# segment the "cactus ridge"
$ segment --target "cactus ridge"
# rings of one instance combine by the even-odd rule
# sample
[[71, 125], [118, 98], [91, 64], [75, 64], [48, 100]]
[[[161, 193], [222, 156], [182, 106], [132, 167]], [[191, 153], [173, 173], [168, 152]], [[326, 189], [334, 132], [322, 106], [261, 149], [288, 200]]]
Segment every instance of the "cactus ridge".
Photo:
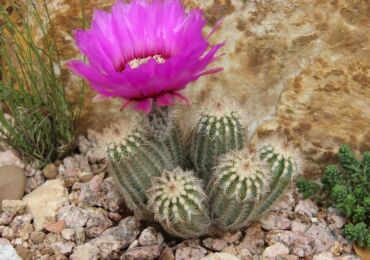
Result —
[[182, 146], [182, 140], [181, 142], [182, 137], [181, 132], [178, 125], [175, 125], [172, 129], [165, 142], [168, 148], [171, 153], [172, 159], [175, 165], [184, 168], [185, 166], [185, 157]]
[[244, 129], [240, 122], [239, 118], [233, 111], [231, 114], [219, 117], [205, 114], [202, 114], [200, 118], [193, 134], [191, 146], [191, 155], [195, 170], [202, 178], [208, 181], [211, 176], [212, 170], [217, 163], [218, 158], [229, 151], [242, 149], [244, 144], [243, 137], [244, 139]]
[[177, 167], [174, 171], [164, 171], [161, 176], [153, 179], [151, 188], [147, 190], [147, 195], [150, 199], [149, 204], [149, 208], [153, 210], [155, 214], [155, 217], [168, 232], [175, 235], [188, 238], [198, 236], [204, 233], [210, 224], [210, 219], [205, 204], [206, 196], [201, 186], [201, 181], [195, 177], [193, 173], [189, 171], [184, 171]]

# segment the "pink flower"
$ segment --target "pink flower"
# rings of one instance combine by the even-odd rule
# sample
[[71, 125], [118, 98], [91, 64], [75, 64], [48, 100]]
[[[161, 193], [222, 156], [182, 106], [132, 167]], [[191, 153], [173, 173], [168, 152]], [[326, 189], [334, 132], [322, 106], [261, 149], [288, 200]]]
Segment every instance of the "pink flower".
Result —
[[124, 107], [132, 105], [135, 109], [150, 113], [154, 101], [160, 107], [173, 105], [175, 100], [188, 101], [181, 93], [188, 83], [197, 80], [200, 76], [217, 72], [223, 68], [205, 69], [216, 58], [215, 54], [224, 44], [218, 44], [212, 47], [207, 40], [214, 30], [205, 38], [202, 33], [205, 22], [202, 11], [198, 9], [186, 13], [180, 0], [133, 0], [130, 5], [118, 0], [112, 7], [112, 12], [108, 13], [100, 10], [95, 10], [91, 28], [87, 30], [76, 30], [75, 35], [76, 43], [82, 53], [87, 56], [89, 64], [76, 60], [71, 61], [67, 64], [71, 70], [88, 80], [93, 88], [101, 95], [108, 97], [121, 97], [124, 101]]

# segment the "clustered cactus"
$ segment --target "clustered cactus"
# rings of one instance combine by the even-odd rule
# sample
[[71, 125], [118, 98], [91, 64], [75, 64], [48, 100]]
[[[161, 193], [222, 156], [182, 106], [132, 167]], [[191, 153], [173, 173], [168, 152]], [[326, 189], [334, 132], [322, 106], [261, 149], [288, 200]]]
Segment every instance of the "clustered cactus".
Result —
[[183, 121], [181, 128], [172, 114], [170, 122], [164, 117], [170, 113], [160, 108], [156, 108], [143, 123], [137, 118], [133, 118], [128, 122], [117, 124], [110, 128], [109, 147], [107, 153], [109, 171], [116, 181], [118, 187], [126, 201], [127, 205], [140, 219], [157, 220], [169, 234], [184, 238], [192, 238], [207, 234], [239, 229], [260, 218], [277, 200], [299, 171], [299, 153], [285, 141], [274, 140], [266, 141], [253, 150], [245, 147], [246, 132], [242, 117], [236, 106], [224, 99], [220, 99], [207, 103], [192, 114], [190, 121]]

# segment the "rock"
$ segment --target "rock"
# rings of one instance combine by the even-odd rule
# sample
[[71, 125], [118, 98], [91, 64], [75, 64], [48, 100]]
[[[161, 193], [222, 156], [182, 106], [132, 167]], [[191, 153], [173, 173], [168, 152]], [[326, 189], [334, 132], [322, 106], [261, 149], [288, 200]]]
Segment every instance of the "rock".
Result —
[[102, 190], [104, 195], [102, 196], [101, 201], [101, 205], [106, 209], [112, 212], [115, 212], [119, 210], [123, 202], [123, 198], [117, 190], [115, 185], [114, 184], [112, 177], [110, 177], [105, 179], [102, 185]]
[[332, 227], [337, 229], [341, 229], [347, 222], [347, 220], [342, 216], [333, 208], [329, 208], [328, 213], [328, 219], [331, 224]]
[[234, 255], [227, 253], [213, 253], [208, 255], [207, 256], [200, 259], [201, 260], [242, 260]]
[[308, 226], [302, 223], [297, 221], [293, 221], [291, 224], [291, 230], [294, 232], [303, 232], [301, 233], [305, 232], [305, 231], [307, 227]]
[[110, 228], [104, 232], [98, 237], [88, 242], [90, 245], [98, 248], [102, 257], [107, 257], [114, 253], [118, 253], [122, 249], [128, 247], [136, 238], [140, 232], [139, 228], [141, 224], [133, 217], [128, 217], [122, 220], [121, 220], [118, 226]]
[[27, 210], [33, 215], [34, 219], [34, 227], [37, 232], [43, 229], [44, 225], [49, 224], [55, 222], [56, 216], [59, 209], [64, 203], [68, 202], [68, 193], [61, 180], [48, 180], [42, 185], [23, 198], [23, 200], [27, 205]]
[[69, 168], [71, 169], [67, 169], [61, 173], [63, 181], [64, 181], [64, 186], [70, 188], [68, 187], [72, 187], [74, 183], [78, 182], [79, 180], [78, 173], [79, 175], [80, 169], [78, 168]]
[[27, 248], [22, 246], [18, 245], [15, 250], [16, 250], [17, 253], [22, 260], [33, 260], [33, 255], [30, 249]]
[[289, 231], [272, 230], [267, 233], [265, 239], [268, 245], [272, 245], [277, 243], [281, 243], [289, 247], [293, 246], [293, 245], [295, 241], [298, 237], [303, 235], [302, 233]]
[[335, 256], [330, 252], [325, 252], [321, 253], [317, 255], [316, 254], [313, 258], [313, 260], [331, 260], [335, 259]]
[[253, 259], [253, 256], [251, 252], [246, 248], [239, 248], [238, 251], [238, 256], [242, 258], [244, 260], [249, 260]]
[[339, 256], [339, 260], [362, 260], [356, 255], [345, 255], [340, 257]]
[[98, 237], [102, 233], [113, 225], [112, 221], [108, 218], [108, 214], [104, 209], [98, 208], [89, 208], [88, 210], [89, 214], [89, 218], [86, 224], [85, 232], [86, 232], [87, 237], [92, 238]]
[[30, 214], [22, 214], [24, 215], [19, 215], [14, 218], [13, 219], [9, 226], [10, 227], [15, 231], [17, 236], [20, 237], [24, 238], [22, 239], [27, 239], [29, 238], [29, 234], [33, 231], [33, 228], [31, 223], [32, 219], [32, 215]]
[[55, 164], [51, 163], [52, 164], [48, 164], [44, 167], [43, 171], [43, 175], [47, 178], [45, 179], [51, 180], [49, 179], [54, 179], [56, 178], [58, 174], [58, 170]]
[[306, 200], [300, 200], [296, 206], [295, 208], [295, 212], [302, 214], [304, 214], [312, 218], [316, 216], [318, 212], [318, 208], [317, 206], [312, 200], [308, 199]]
[[284, 255], [289, 254], [289, 250], [284, 244], [280, 243], [276, 243], [266, 248], [263, 253], [263, 256], [262, 256], [264, 259], [269, 258], [274, 259], [278, 256], [280, 255]]
[[299, 258], [298, 256], [294, 255], [290, 255], [286, 254], [288, 255], [280, 255], [276, 258], [279, 260], [298, 260]]
[[48, 231], [53, 233], [57, 233], [57, 234], [61, 233], [61, 232], [65, 226], [65, 224], [64, 220], [59, 220], [61, 221], [58, 221], [54, 223], [44, 225], [44, 228]]
[[15, 215], [19, 213], [24, 213], [25, 210], [27, 205], [21, 200], [3, 200], [2, 203], [2, 208], [3, 212], [13, 215]]
[[294, 191], [290, 188], [291, 189], [286, 192], [285, 192], [273, 206], [271, 210], [273, 212], [279, 212], [288, 211], [292, 211], [295, 205], [295, 200], [293, 195], [294, 193]]
[[45, 233], [44, 233], [41, 231], [35, 231], [30, 234], [30, 239], [31, 239], [33, 243], [37, 244], [42, 243], [45, 238]]
[[63, 255], [67, 255], [71, 254], [75, 245], [73, 242], [55, 242], [50, 244], [50, 246], [56, 251], [62, 254]]
[[249, 250], [252, 254], [260, 254], [262, 253], [265, 242], [264, 240], [265, 236], [260, 224], [254, 224], [252, 225], [246, 229], [245, 235], [241, 243], [236, 247], [238, 251], [239, 251], [245, 248]]
[[16, 166], [19, 168], [24, 169], [25, 166], [17, 155], [15, 155], [15, 153], [10, 150], [5, 150], [7, 151], [1, 151], [0, 154], [0, 168], [3, 166]]
[[102, 199], [104, 195], [102, 191], [102, 187], [104, 176], [104, 174], [100, 174], [102, 175], [97, 175], [92, 178], [89, 182], [85, 183], [75, 183], [71, 190], [75, 190], [79, 189], [80, 191], [79, 198], [79, 202], [84, 205], [89, 206], [102, 206]]
[[138, 241], [142, 246], [148, 246], [157, 244], [157, 231], [152, 227], [147, 227], [149, 228], [144, 229], [140, 235]]
[[77, 160], [75, 160], [77, 159], [71, 156], [68, 156], [63, 159], [63, 164], [66, 170], [70, 169], [79, 168], [79, 164]]
[[67, 229], [63, 229], [61, 232], [62, 237], [66, 240], [74, 240], [75, 232], [75, 230], [70, 228], [65, 228]]
[[10, 241], [14, 239], [15, 237], [15, 233], [13, 229], [9, 227], [5, 227], [2, 232], [1, 235], [4, 238], [9, 240]]
[[116, 212], [109, 212], [108, 215], [108, 217], [112, 220], [116, 222], [120, 221], [122, 218], [121, 214], [120, 214]]
[[[26, 188], [26, 192], [28, 193], [35, 189], [36, 188], [42, 185], [45, 181], [45, 177], [44, 177], [42, 172], [40, 171], [36, 171], [34, 176], [32, 178], [28, 178], [27, 181], [31, 179], [33, 179], [34, 180], [33, 187], [32, 186], [31, 190], [27, 191], [27, 187]], [[27, 182], [26, 185], [27, 186]]]
[[203, 246], [214, 251], [221, 251], [227, 246], [227, 242], [226, 241], [222, 239], [212, 238], [207, 238], [203, 240]]
[[4, 244], [0, 243], [0, 259], [5, 260], [21, 260], [23, 259], [19, 256], [18, 255], [15, 249], [9, 244]]
[[77, 174], [78, 177], [81, 182], [88, 182], [93, 178], [94, 174], [92, 172], [84, 171], [79, 171]]
[[75, 239], [76, 245], [80, 246], [80, 245], [84, 244], [86, 235], [85, 232], [84, 228], [80, 227], [78, 228], [73, 229], [75, 230]]
[[343, 247], [338, 241], [335, 241], [334, 245], [331, 247], [330, 251], [336, 256], [340, 256], [342, 253], [344, 248]]
[[75, 154], [74, 157], [78, 164], [80, 169], [84, 172], [91, 172], [91, 168], [87, 157], [81, 154]]
[[237, 231], [231, 232], [225, 232], [225, 233], [222, 237], [221, 239], [226, 241], [227, 243], [231, 244], [239, 242], [240, 238], [241, 240], [242, 234], [240, 230]]
[[85, 245], [78, 246], [70, 257], [71, 260], [81, 260], [85, 259], [92, 260], [98, 260], [100, 257], [99, 249], [95, 246], [93, 246], [89, 244], [83, 244]]
[[304, 235], [300, 236], [298, 236], [293, 245], [293, 247], [292, 252], [296, 255], [300, 257], [307, 257], [312, 256], [315, 252], [315, 240], [311, 238]]
[[13, 214], [5, 213], [0, 213], [0, 225], [8, 225], [12, 220], [14, 216]]
[[159, 257], [159, 260], [175, 260], [175, 258], [172, 248], [171, 248], [167, 246], [162, 250], [162, 251]]
[[329, 230], [323, 227], [316, 225], [313, 224], [305, 233], [305, 235], [309, 236], [313, 239], [315, 240], [316, 248], [317, 252], [324, 252], [330, 250], [330, 248], [334, 245], [335, 241], [334, 237], [333, 236]]
[[289, 219], [274, 212], [271, 212], [271, 213], [267, 215], [268, 216], [261, 220], [262, 228], [266, 230], [275, 230], [279, 229], [280, 230], [284, 230], [289, 229], [290, 225], [290, 221]]
[[158, 258], [160, 255], [160, 246], [158, 245], [153, 245], [149, 246], [145, 246], [133, 248], [126, 251], [123, 256], [123, 259], [128, 260], [150, 260]]
[[129, 245], [128, 250], [134, 248], [141, 246], [140, 245], [138, 240], [137, 239], [135, 240]]
[[230, 246], [226, 246], [222, 251], [224, 253], [228, 253], [234, 255], [238, 255], [238, 253], [234, 245], [228, 245]]
[[[26, 178], [24, 172], [24, 170], [14, 165], [6, 165], [0, 167], [0, 205], [3, 200], [17, 200], [21, 199], [24, 193], [26, 185]], [[1, 155], [0, 158], [1, 161]]]
[[56, 233], [47, 233], [44, 240], [44, 244], [46, 245], [50, 245], [57, 242], [63, 242], [63, 239], [60, 234]]
[[207, 250], [204, 248], [200, 246], [193, 246], [191, 247], [182, 247], [176, 250], [175, 257], [176, 260], [198, 260], [203, 257], [207, 254]]
[[59, 220], [63, 220], [65, 223], [65, 227], [67, 228], [71, 228], [84, 227], [86, 224], [89, 218], [89, 213], [86, 209], [70, 205], [67, 205], [59, 209], [57, 216], [58, 221]]

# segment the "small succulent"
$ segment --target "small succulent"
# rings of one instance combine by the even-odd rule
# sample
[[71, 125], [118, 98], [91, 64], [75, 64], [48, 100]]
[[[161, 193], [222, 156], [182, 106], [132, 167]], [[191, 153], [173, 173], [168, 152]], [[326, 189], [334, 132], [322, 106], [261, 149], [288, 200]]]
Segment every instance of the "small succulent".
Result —
[[370, 221], [370, 152], [364, 152], [361, 160], [359, 160], [347, 145], [341, 145], [338, 153], [339, 165], [331, 165], [327, 166], [324, 174], [321, 178], [320, 183], [300, 179], [297, 183], [298, 190], [303, 194], [305, 198], [311, 197], [325, 206], [333, 206], [348, 219], [351, 223], [344, 227], [343, 232], [347, 239], [355, 242], [360, 246], [370, 248], [370, 229], [369, 225]]

